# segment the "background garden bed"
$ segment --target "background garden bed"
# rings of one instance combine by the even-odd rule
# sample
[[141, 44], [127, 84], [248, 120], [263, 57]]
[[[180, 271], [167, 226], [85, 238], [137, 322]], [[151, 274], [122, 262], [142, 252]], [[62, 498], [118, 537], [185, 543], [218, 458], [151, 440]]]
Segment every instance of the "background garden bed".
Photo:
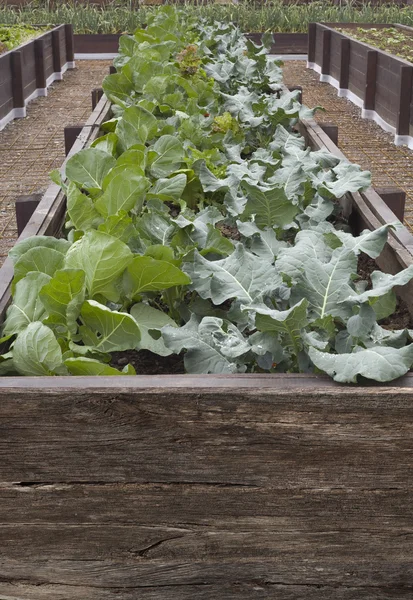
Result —
[[[118, 50], [120, 34], [75, 34], [74, 39], [74, 48], [75, 54], [86, 54], [90, 55], [107, 54], [116, 54]], [[308, 35], [305, 33], [274, 33], [274, 42], [271, 48], [271, 54], [307, 54], [307, 41]], [[261, 44], [262, 33], [250, 33], [246, 36], [256, 43]]]
[[[309, 31], [308, 66], [320, 73], [320, 81], [329, 83], [338, 89], [338, 95], [349, 99], [362, 108], [362, 117], [375, 120], [384, 129], [394, 134], [396, 145], [406, 144], [413, 149], [413, 110], [411, 105], [413, 84], [413, 64], [367, 44], [356, 40], [334, 28], [339, 27], [359, 27], [360, 24], [333, 23], [329, 24], [310, 24]], [[363, 24], [363, 28], [385, 28], [389, 25]]]
[[11, 51], [7, 52], [0, 56], [0, 130], [12, 119], [26, 117], [26, 106], [33, 98], [47, 95], [47, 89], [53, 81], [62, 79], [63, 74], [67, 69], [74, 68], [73, 30], [71, 25], [60, 25]]

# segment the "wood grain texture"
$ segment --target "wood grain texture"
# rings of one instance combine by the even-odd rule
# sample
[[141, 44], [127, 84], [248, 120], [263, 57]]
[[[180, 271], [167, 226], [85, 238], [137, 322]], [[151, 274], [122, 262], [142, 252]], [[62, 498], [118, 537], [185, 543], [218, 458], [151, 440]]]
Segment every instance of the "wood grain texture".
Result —
[[337, 386], [308, 388], [281, 384], [278, 388], [230, 390], [223, 385], [212, 387], [117, 389], [66, 390], [0, 389], [0, 598], [25, 600], [131, 600], [263, 598], [336, 600], [406, 598], [413, 592], [413, 520], [411, 474], [413, 459], [413, 388], [398, 388]]

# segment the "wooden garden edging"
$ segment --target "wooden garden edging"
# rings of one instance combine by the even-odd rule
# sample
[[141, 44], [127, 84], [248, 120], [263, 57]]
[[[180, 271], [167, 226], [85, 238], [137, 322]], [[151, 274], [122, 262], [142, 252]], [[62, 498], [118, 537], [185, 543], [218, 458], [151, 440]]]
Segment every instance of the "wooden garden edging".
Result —
[[400, 25], [373, 24], [313, 23], [309, 25], [308, 67], [320, 73], [320, 81], [329, 83], [338, 89], [338, 95], [349, 99], [362, 109], [362, 117], [374, 120], [384, 129], [394, 134], [396, 145], [406, 144], [413, 149], [413, 109], [411, 104], [413, 87], [413, 64], [337, 31], [335, 27], [344, 27], [383, 28], [392, 27], [413, 32], [412, 28]]
[[0, 380], [0, 484], [1, 528], [0, 597], [24, 600], [258, 600], [262, 598], [324, 600], [406, 600], [411, 597], [413, 577], [412, 465], [413, 377], [409, 375], [387, 387], [340, 386], [320, 377], [301, 375], [178, 376], [7, 378]]
[[[74, 34], [74, 50], [76, 55], [83, 55], [116, 54], [118, 50], [120, 34]], [[271, 54], [307, 54], [307, 41], [308, 37], [307, 33], [274, 33], [274, 43], [271, 49]], [[246, 36], [258, 44], [261, 43], [262, 34], [258, 33], [247, 33]]]
[[47, 95], [47, 89], [53, 81], [62, 79], [63, 73], [68, 69], [74, 68], [74, 56], [73, 33], [72, 24], [58, 26], [11, 51], [7, 52], [0, 56], [0, 130], [9, 122], [15, 118], [21, 118], [26, 116], [26, 106], [34, 98]]

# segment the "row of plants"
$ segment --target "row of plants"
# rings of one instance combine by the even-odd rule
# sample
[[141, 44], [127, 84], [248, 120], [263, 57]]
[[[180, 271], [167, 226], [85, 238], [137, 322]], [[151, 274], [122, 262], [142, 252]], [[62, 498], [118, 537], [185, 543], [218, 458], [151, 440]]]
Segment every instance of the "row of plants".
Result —
[[114, 60], [118, 72], [105, 78], [102, 88], [113, 103], [113, 117], [103, 125], [106, 134], [68, 160], [64, 176], [52, 174], [67, 193], [66, 238], [32, 237], [17, 244], [10, 253], [14, 264], [13, 303], [8, 309], [1, 342], [9, 347], [1, 357], [0, 372], [27, 375], [114, 375], [135, 373], [131, 364], [120, 371], [110, 364], [112, 352], [148, 350], [162, 357], [183, 353], [187, 373], [294, 372], [325, 372], [342, 382], [355, 381], [358, 375], [383, 382], [404, 374], [413, 362], [410, 330], [389, 331], [378, 323], [396, 309], [394, 286], [407, 283], [413, 276], [413, 266], [394, 276], [375, 271], [371, 276], [371, 287], [357, 275], [357, 259], [362, 252], [375, 259], [380, 253], [387, 238], [389, 226], [354, 237], [340, 220], [338, 198], [370, 185], [370, 174], [328, 153], [311, 151], [294, 128], [299, 118], [310, 118], [314, 112], [298, 103], [297, 93], [284, 89], [280, 64], [266, 58], [272, 39], [266, 34], [261, 47], [245, 39], [235, 26], [207, 22], [165, 6], [152, 15], [146, 28], [121, 38], [119, 56]]
[[[338, 3], [318, 1], [306, 3], [292, 1], [285, 4], [282, 0], [260, 3], [241, 0], [238, 4], [222, 5], [211, 3], [204, 4], [184, 2], [198, 18], [211, 18], [223, 23], [235, 23], [245, 32], [306, 32], [310, 22], [402, 23], [409, 25], [413, 25], [413, 6], [401, 6], [394, 3], [376, 5], [376, 3], [347, 1]], [[137, 6], [136, 2], [125, 0], [110, 1], [100, 5], [82, 2], [53, 2], [39, 0], [26, 6], [0, 6], [0, 23], [9, 24], [39, 23], [53, 25], [72, 22], [75, 33], [110, 33], [131, 32], [147, 23], [149, 18], [156, 12], [157, 8], [149, 6]]]
[[5, 52], [9, 51], [37, 36], [45, 28], [35, 28], [31, 26], [18, 24], [9, 26], [10, 25], [0, 25], [0, 55]]
[[360, 27], [354, 29], [338, 28], [338, 30], [360, 41], [374, 46], [385, 51], [409, 61], [413, 63], [413, 33], [392, 27], [390, 28], [364, 28]]

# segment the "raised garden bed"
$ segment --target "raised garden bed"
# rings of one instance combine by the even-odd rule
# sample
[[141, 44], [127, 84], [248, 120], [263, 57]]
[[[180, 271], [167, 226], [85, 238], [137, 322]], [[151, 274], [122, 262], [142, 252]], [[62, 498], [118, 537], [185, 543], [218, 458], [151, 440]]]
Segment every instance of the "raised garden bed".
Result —
[[54, 81], [62, 79], [63, 74], [67, 69], [74, 68], [73, 33], [71, 25], [60, 25], [40, 35], [34, 39], [12, 50], [0, 55], [0, 129], [4, 128], [6, 124], [15, 118], [21, 118], [26, 116], [26, 106], [34, 98], [47, 95], [47, 89]]
[[[411, 374], [387, 386], [343, 387], [317, 375], [241, 374], [233, 375], [102, 377], [4, 377], [0, 379], [0, 433], [1, 437], [0, 500], [3, 509], [0, 579], [0, 595], [28, 600], [116, 600], [166, 600], [196, 600], [279, 598], [283, 600], [305, 597], [314, 600], [337, 600], [337, 589], [343, 598], [366, 600], [406, 599], [411, 592], [412, 562], [411, 492], [408, 483], [413, 455], [410, 441], [413, 412]], [[52, 184], [21, 237], [59, 234], [64, 221], [64, 191]], [[66, 165], [79, 151], [97, 140], [101, 124], [110, 116], [110, 105], [103, 97], [70, 153]], [[349, 199], [366, 223], [383, 224], [388, 217], [367, 203], [372, 190], [349, 195]], [[315, 123], [304, 119], [300, 126], [311, 147], [338, 151]], [[12, 273], [10, 261], [0, 270], [1, 315], [9, 302]], [[395, 256], [396, 231], [388, 241], [390, 255]], [[104, 84], [114, 94], [113, 77]]]
[[[74, 34], [74, 48], [75, 54], [86, 55], [116, 54], [118, 50], [120, 34]], [[271, 48], [271, 54], [277, 54], [291, 55], [298, 54], [307, 54], [307, 33], [274, 33], [274, 42]], [[262, 34], [258, 33], [247, 33], [247, 37], [259, 44], [262, 38]]]
[[[331, 23], [331, 24], [313, 23], [309, 28], [308, 66], [320, 73], [320, 81], [329, 83], [338, 89], [338, 95], [349, 99], [362, 109], [362, 117], [374, 120], [384, 129], [394, 134], [395, 145], [406, 144], [413, 149], [413, 111], [411, 106], [413, 79], [413, 64], [407, 61], [359, 40], [338, 30], [343, 28], [354, 29], [361, 28], [388, 29], [389, 25]], [[394, 31], [412, 31], [411, 28], [399, 25], [393, 25]]]

